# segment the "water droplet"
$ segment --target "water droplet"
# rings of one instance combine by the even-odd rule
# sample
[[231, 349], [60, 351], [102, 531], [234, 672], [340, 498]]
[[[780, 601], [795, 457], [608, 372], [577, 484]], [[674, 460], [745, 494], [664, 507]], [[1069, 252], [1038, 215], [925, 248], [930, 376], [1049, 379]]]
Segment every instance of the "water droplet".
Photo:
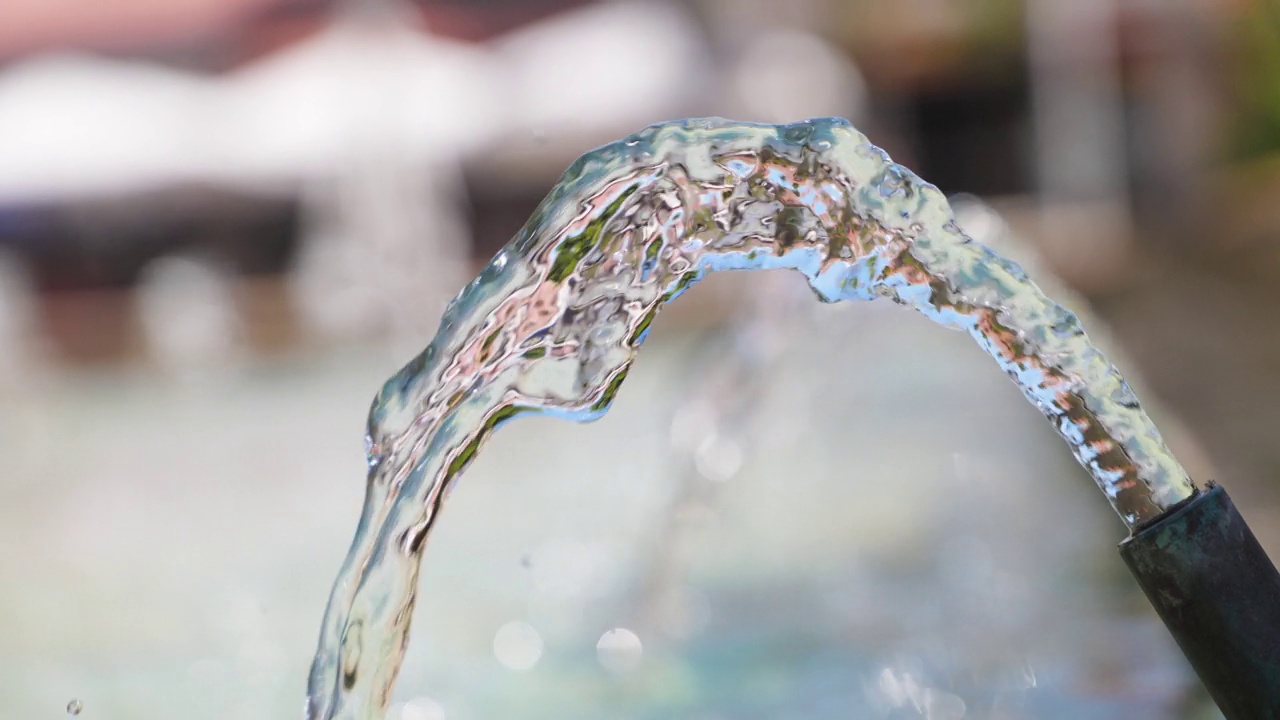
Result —
[[635, 669], [641, 660], [643, 652], [642, 644], [638, 636], [633, 632], [624, 628], [615, 628], [603, 633], [597, 644], [597, 657], [600, 664], [609, 670], [618, 673], [624, 673]]
[[539, 660], [543, 651], [543, 641], [536, 629], [522, 621], [512, 621], [502, 626], [495, 634], [493, 642], [494, 655], [499, 662], [510, 669], [522, 671], [532, 668]]
[[66, 711], [68, 715], [77, 716], [83, 711], [83, 704], [81, 700], [77, 699], [71, 699], [66, 706]]
[[743, 459], [741, 449], [738, 443], [731, 439], [720, 436], [712, 436], [701, 442], [694, 459], [696, 468], [701, 475], [709, 480], [720, 482], [727, 481], [736, 475], [741, 468]]

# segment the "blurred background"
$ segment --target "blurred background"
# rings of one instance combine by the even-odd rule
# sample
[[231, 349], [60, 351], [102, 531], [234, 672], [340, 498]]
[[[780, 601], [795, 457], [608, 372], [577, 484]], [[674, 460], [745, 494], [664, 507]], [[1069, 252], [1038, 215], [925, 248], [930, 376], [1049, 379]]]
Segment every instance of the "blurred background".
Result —
[[[512, 236], [575, 156], [654, 122], [699, 114], [772, 122], [841, 115], [950, 196], [967, 231], [1026, 264], [1050, 295], [1074, 307], [1132, 381], [1189, 471], [1226, 484], [1274, 557], [1280, 557], [1280, 293], [1280, 3], [1264, 0], [118, 0], [11, 0], [0, 4], [0, 651], [0, 718], [295, 718], [328, 589], [354, 528], [363, 491], [362, 421], [375, 388], [429, 341], [444, 303]], [[503, 429], [462, 482], [426, 554], [420, 609], [392, 720], [546, 718], [1196, 718], [1216, 715], [1113, 552], [1124, 530], [1057, 437], [971, 342], [892, 306], [818, 307], [797, 277], [714, 277], [666, 312], [609, 418], [585, 428], [536, 419]]]

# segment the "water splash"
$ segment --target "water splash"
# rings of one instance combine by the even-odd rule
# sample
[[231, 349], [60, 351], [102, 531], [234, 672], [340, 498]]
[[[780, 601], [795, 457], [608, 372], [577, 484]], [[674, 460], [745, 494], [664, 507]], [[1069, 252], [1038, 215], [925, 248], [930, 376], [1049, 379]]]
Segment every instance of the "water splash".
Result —
[[1009, 375], [1056, 429], [1131, 528], [1193, 493], [1194, 487], [1114, 367], [1090, 344], [1074, 315], [1045, 297], [1020, 268], [961, 233], [941, 192], [891, 160], [843, 120], [825, 119], [781, 126], [698, 119], [659, 125], [585, 155], [571, 166], [518, 235], [452, 302], [431, 345], [383, 386], [370, 411], [367, 436], [369, 471], [366, 499], [356, 535], [330, 598], [308, 686], [307, 717], [313, 719], [382, 717], [406, 647], [422, 548], [450, 488], [492, 430], [518, 414], [536, 413], [589, 422], [605, 413], [660, 308], [712, 270], [791, 268], [802, 272], [819, 298], [827, 302], [884, 297], [918, 310], [940, 324], [968, 332]]

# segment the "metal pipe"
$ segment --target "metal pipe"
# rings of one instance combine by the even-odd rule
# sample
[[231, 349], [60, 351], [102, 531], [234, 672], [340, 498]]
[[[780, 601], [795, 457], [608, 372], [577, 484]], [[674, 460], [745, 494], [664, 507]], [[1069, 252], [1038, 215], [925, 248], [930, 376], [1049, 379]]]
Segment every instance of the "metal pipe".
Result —
[[1227, 720], [1280, 720], [1280, 575], [1222, 487], [1213, 486], [1160, 515], [1120, 545], [1120, 554]]

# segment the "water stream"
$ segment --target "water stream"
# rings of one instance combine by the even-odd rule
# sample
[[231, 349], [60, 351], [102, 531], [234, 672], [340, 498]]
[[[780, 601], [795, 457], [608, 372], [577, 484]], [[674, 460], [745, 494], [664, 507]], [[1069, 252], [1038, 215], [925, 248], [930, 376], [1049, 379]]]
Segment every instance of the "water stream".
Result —
[[1194, 487], [1118, 372], [1088, 340], [1074, 315], [1044, 296], [1020, 268], [967, 237], [956, 225], [943, 194], [891, 160], [842, 119], [824, 119], [781, 126], [700, 119], [657, 125], [585, 155], [571, 166], [518, 235], [451, 303], [431, 344], [381, 388], [368, 415], [368, 491], [355, 538], [332, 591], [308, 685], [308, 720], [382, 718], [407, 645], [422, 550], [448, 492], [493, 428], [520, 414], [547, 414], [587, 422], [606, 412], [660, 308], [713, 270], [790, 268], [802, 272], [821, 301], [889, 299], [919, 311], [942, 325], [965, 331], [998, 363], [1063, 437], [1125, 523], [1134, 528], [1194, 492]]

